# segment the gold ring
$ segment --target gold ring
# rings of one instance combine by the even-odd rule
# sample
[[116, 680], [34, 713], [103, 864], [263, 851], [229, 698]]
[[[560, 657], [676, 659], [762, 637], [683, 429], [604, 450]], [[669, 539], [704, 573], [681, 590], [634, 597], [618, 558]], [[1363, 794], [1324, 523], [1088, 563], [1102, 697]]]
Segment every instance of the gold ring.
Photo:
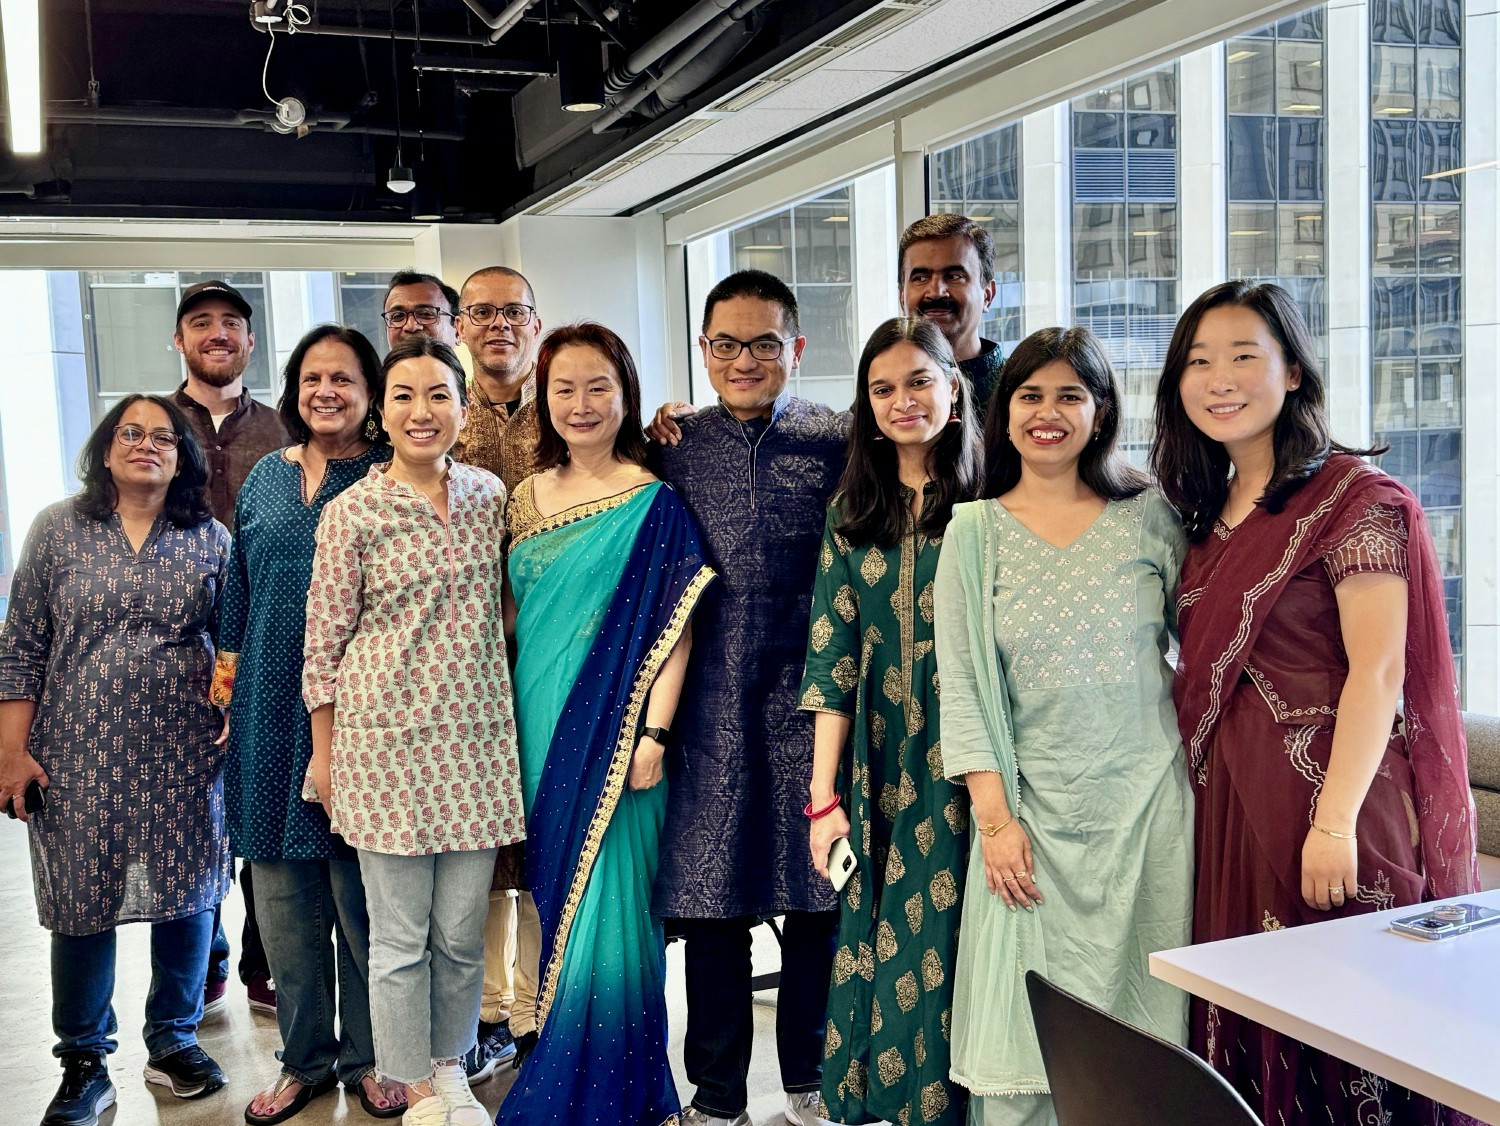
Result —
[[1329, 885], [1330, 892], [1336, 892], [1343, 894], [1345, 889], [1343, 885]]

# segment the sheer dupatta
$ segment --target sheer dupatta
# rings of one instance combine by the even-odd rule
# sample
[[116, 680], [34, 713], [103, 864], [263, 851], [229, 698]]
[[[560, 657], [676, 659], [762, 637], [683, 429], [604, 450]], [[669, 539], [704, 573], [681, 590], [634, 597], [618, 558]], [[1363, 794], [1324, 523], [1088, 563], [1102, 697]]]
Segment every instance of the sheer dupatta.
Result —
[[[1273, 605], [1294, 575], [1329, 552], [1371, 505], [1385, 505], [1400, 511], [1408, 530], [1408, 604], [1402, 713], [1415, 782], [1416, 809], [1427, 888], [1435, 899], [1471, 892], [1478, 887], [1475, 853], [1475, 815], [1468, 781], [1467, 754], [1447, 625], [1440, 567], [1425, 514], [1411, 493], [1381, 471], [1350, 455], [1334, 455], [1275, 517], [1291, 534], [1236, 536], [1217, 566], [1199, 586], [1184, 586], [1177, 598], [1183, 642], [1173, 697], [1192, 772], [1201, 782], [1211, 740]], [[1259, 508], [1246, 519], [1266, 518]]]

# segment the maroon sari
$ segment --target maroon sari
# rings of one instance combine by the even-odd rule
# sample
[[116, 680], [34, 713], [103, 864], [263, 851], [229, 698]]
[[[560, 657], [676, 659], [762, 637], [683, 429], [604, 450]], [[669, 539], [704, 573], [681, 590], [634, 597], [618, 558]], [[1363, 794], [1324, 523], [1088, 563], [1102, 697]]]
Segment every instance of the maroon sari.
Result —
[[[1182, 645], [1174, 696], [1197, 799], [1194, 941], [1210, 941], [1461, 894], [1476, 889], [1474, 817], [1439, 565], [1424, 514], [1413, 496], [1390, 477], [1350, 455], [1336, 455], [1274, 515], [1258, 507], [1233, 531], [1220, 524], [1187, 554], [1177, 599]], [[1348, 670], [1333, 587], [1343, 577], [1363, 570], [1397, 573], [1408, 581], [1408, 618], [1401, 716], [1358, 816], [1358, 889], [1341, 908], [1326, 913], [1308, 908], [1301, 898], [1301, 853], [1329, 759], [1337, 706]], [[1426, 1099], [1211, 1004], [1194, 1001], [1191, 1046], [1231, 1081], [1266, 1123], [1435, 1124], [1469, 1121]]]

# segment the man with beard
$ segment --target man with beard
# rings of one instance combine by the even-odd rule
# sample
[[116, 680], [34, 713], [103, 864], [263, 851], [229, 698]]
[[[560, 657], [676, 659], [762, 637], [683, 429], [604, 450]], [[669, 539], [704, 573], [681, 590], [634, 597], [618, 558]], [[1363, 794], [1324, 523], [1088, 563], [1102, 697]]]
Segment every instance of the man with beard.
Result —
[[388, 348], [393, 348], [409, 335], [423, 334], [456, 348], [458, 344], [457, 320], [459, 304], [459, 294], [435, 275], [405, 270], [393, 275], [389, 282], [381, 316], [386, 325]]
[[[251, 468], [263, 455], [288, 445], [290, 439], [278, 411], [253, 400], [243, 385], [243, 375], [254, 349], [250, 303], [235, 289], [222, 280], [207, 280], [187, 288], [178, 306], [174, 343], [184, 359], [188, 377], [171, 398], [190, 420], [209, 467], [209, 502], [216, 518], [233, 533], [235, 499]], [[255, 915], [251, 865], [242, 864], [239, 881], [247, 910], [238, 972], [253, 1008], [275, 1012], [275, 997]], [[216, 910], [204, 999], [204, 1016], [222, 1009], [227, 1000], [229, 945]]]
[[[468, 415], [452, 453], [455, 460], [484, 468], [500, 477], [508, 493], [534, 471], [539, 431], [535, 398], [535, 360], [542, 324], [530, 284], [522, 274], [503, 265], [479, 269], [464, 282], [458, 302], [457, 331], [472, 359]], [[541, 933], [535, 902], [525, 886], [523, 845], [499, 848], [485, 927], [485, 974], [476, 1045], [464, 1062], [472, 1084], [489, 1077], [498, 1062], [514, 1058], [517, 1067], [537, 1042], [536, 1009]]]
[[996, 342], [980, 336], [981, 323], [996, 294], [993, 239], [987, 229], [967, 217], [952, 213], [939, 213], [917, 220], [902, 233], [899, 242], [899, 302], [904, 315], [921, 315], [942, 330], [973, 389], [977, 410], [983, 420], [1004, 359]]

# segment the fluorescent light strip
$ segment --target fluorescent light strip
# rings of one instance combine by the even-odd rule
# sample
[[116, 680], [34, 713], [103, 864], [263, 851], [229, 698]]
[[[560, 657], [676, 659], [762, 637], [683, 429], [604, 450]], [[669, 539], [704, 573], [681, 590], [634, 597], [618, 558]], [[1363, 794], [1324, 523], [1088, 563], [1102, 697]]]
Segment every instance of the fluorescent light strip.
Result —
[[1423, 180], [1430, 180], [1460, 175], [1468, 172], [1496, 166], [1500, 160], [1491, 160], [1471, 165], [1455, 168], [1424, 175]]
[[7, 92], [7, 109], [11, 150], [17, 154], [40, 154], [43, 150], [43, 136], [40, 61], [40, 0], [0, 0], [0, 23], [3, 27], [4, 52]]

